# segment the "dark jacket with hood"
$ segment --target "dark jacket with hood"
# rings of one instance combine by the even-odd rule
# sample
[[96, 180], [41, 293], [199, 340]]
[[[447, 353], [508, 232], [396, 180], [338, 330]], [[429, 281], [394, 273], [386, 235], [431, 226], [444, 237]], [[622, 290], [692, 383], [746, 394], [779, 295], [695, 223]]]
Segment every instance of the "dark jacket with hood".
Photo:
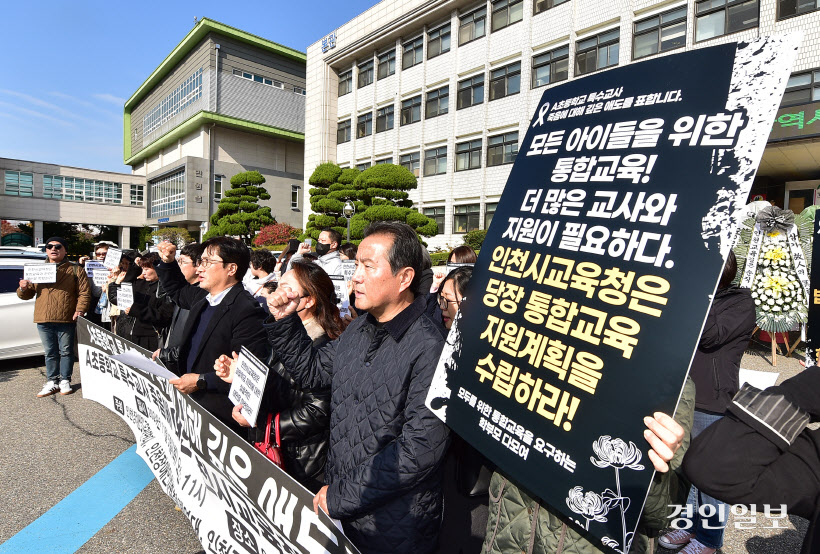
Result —
[[741, 359], [755, 327], [755, 305], [749, 289], [731, 286], [717, 291], [707, 317], [696, 353], [693, 360], [690, 374], [696, 385], [696, 409], [719, 414], [724, 412], [739, 387], [739, 367]]
[[303, 388], [331, 386], [330, 446], [325, 474], [329, 515], [342, 521], [346, 534], [363, 553], [418, 554], [433, 552], [436, 548], [442, 510], [441, 480], [444, 456], [449, 443], [448, 428], [424, 404], [443, 344], [442, 335], [425, 314], [426, 297], [422, 295], [389, 322], [380, 325], [371, 315], [356, 318], [337, 339], [316, 350], [296, 313], [267, 325], [269, 341], [296, 383]]

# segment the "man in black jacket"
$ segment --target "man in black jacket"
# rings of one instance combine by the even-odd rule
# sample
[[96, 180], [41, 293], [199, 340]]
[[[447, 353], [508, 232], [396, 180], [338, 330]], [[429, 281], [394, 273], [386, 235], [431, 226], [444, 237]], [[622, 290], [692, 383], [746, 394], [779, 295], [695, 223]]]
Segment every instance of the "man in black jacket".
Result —
[[693, 441], [683, 461], [685, 475], [702, 491], [731, 504], [756, 505], [758, 511], [766, 505], [778, 510], [785, 504], [788, 513], [809, 519], [810, 525], [803, 543], [802, 554], [811, 554], [820, 551], [820, 431], [807, 429], [807, 423], [820, 420], [820, 367], [813, 366], [777, 386], [761, 391], [748, 384], [744, 385], [730, 404], [726, 416], [712, 425]]
[[280, 289], [268, 299], [274, 321], [266, 326], [270, 343], [299, 387], [331, 386], [330, 444], [324, 486], [314, 498], [314, 506], [341, 520], [347, 534], [363, 553], [422, 554], [435, 551], [442, 510], [441, 471], [449, 439], [447, 427], [423, 405], [443, 344], [442, 335], [425, 314], [426, 295], [418, 295], [422, 249], [415, 231], [404, 223], [380, 222], [369, 226], [357, 254], [357, 268], [352, 280], [357, 305], [369, 313], [354, 320], [337, 340], [315, 349], [295, 312], [302, 298]]
[[203, 252], [196, 270], [200, 287], [189, 285], [175, 260], [176, 246], [169, 242], [162, 242], [158, 248], [161, 259], [156, 268], [162, 286], [171, 300], [180, 307], [190, 311], [182, 332], [178, 364], [179, 378], [169, 382], [181, 392], [189, 395], [220, 420], [238, 433], [243, 432], [231, 416], [232, 404], [228, 396], [230, 386], [214, 374], [214, 362], [222, 354], [228, 355], [244, 346], [259, 358], [264, 359], [268, 350], [262, 325], [265, 315], [263, 310], [240, 283], [248, 268], [250, 257], [249, 249], [240, 241], [227, 237], [216, 237], [202, 243]]

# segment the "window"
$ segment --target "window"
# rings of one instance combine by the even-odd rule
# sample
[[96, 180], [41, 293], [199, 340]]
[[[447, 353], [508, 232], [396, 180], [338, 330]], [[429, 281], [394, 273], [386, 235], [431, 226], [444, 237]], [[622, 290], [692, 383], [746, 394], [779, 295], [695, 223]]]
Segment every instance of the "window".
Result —
[[465, 233], [470, 231], [479, 229], [480, 204], [467, 204], [465, 205], [458, 205], [454, 206], [454, 218], [453, 233]]
[[522, 20], [523, 14], [523, 0], [496, 0], [492, 2], [492, 31], [497, 31], [512, 24]]
[[373, 69], [374, 65], [373, 60], [370, 60], [359, 65], [358, 68], [359, 71], [358, 76], [358, 88], [362, 88], [372, 83], [374, 79], [374, 73]]
[[351, 120], [347, 119], [338, 123], [337, 132], [337, 144], [340, 144], [348, 142], [351, 140]]
[[438, 234], [444, 233], [445, 213], [445, 208], [446, 207], [442, 206], [435, 207], [423, 208], [422, 214], [433, 220], [437, 223], [438, 229]]
[[538, 14], [544, 11], [567, 2], [569, 0], [534, 0], [534, 14]]
[[394, 108], [393, 104], [388, 106], [384, 107], [377, 110], [376, 127], [376, 131], [377, 133], [393, 129], [394, 127]]
[[436, 148], [425, 150], [424, 169], [424, 176], [428, 176], [442, 174], [446, 173], [447, 155], [447, 147], [445, 146]]
[[135, 185], [131, 184], [130, 187], [130, 205], [137, 205], [141, 206], [144, 205], [144, 191], [145, 187], [142, 185]]
[[532, 88], [535, 88], [549, 84], [565, 80], [568, 78], [568, 62], [569, 46], [565, 46], [533, 57]]
[[401, 125], [406, 125], [420, 121], [421, 117], [421, 95], [419, 95], [403, 101], [402, 100], [401, 109]]
[[618, 64], [619, 50], [619, 29], [612, 30], [577, 42], [576, 50], [575, 71], [576, 76], [593, 72], [597, 70], [616, 65]]
[[298, 199], [298, 195], [299, 185], [291, 185], [291, 210], [298, 210], [299, 206]]
[[214, 175], [214, 188], [213, 201], [219, 201], [222, 199], [223, 187], [223, 175]]
[[448, 24], [444, 26], [429, 32], [428, 35], [428, 59], [430, 59], [444, 53], [448, 52], [450, 49], [451, 26]]
[[520, 61], [516, 63], [491, 71], [490, 78], [490, 101], [519, 93], [520, 89]]
[[357, 117], [357, 132], [356, 134], [357, 138], [362, 138], [368, 136], [372, 134], [372, 124], [373, 116], [372, 112], [368, 112]]
[[352, 69], [347, 71], [339, 75], [339, 79], [338, 96], [340, 97], [349, 93], [352, 91]]
[[395, 61], [396, 53], [395, 48], [378, 56], [378, 79], [382, 79], [394, 74], [395, 72]]
[[24, 268], [21, 261], [21, 266], [6, 266], [0, 267], [0, 293], [15, 293], [19, 286], [19, 281], [24, 278]]
[[815, 10], [820, 9], [820, 0], [778, 0], [778, 19], [781, 19], [810, 12]]
[[461, 45], [482, 37], [486, 35], [486, 6], [464, 15], [460, 16], [459, 37], [459, 45]]
[[696, 19], [695, 41], [697, 42], [758, 26], [759, 12], [759, 0], [698, 0], [695, 7]]
[[786, 91], [781, 102], [782, 106], [792, 105], [816, 101], [820, 101], [820, 70], [812, 70], [812, 71], [797, 73], [791, 75], [787, 83]]
[[447, 86], [427, 92], [425, 111], [425, 118], [431, 118], [449, 113], [448, 112], [449, 98], [449, 87]]
[[420, 153], [418, 152], [402, 155], [400, 157], [400, 165], [406, 168], [410, 171], [417, 177], [419, 176], [420, 160]]
[[[147, 136], [197, 101], [202, 97], [203, 83], [203, 71], [200, 67], [180, 85], [161, 101], [143, 117], [143, 139]], [[253, 75], [243, 73], [243, 77], [253, 80]]]
[[485, 206], [485, 210], [484, 229], [489, 229], [490, 224], [494, 216], [498, 203], [496, 202], [494, 203], [487, 203]]
[[13, 171], [5, 171], [5, 194], [9, 195], [27, 197], [33, 196], [33, 173], [24, 173]]
[[487, 166], [493, 166], [513, 163], [518, 151], [518, 131], [502, 134], [488, 138]]
[[294, 86], [293, 89], [294, 93], [302, 95], [306, 95], [306, 89], [302, 88], [303, 87]]
[[43, 179], [44, 189], [43, 197], [53, 199], [62, 199], [63, 195], [63, 181], [62, 177], [58, 176], [44, 175]]
[[455, 171], [459, 171], [480, 168], [481, 164], [482, 139], [477, 139], [472, 141], [456, 144], [456, 164]]
[[402, 69], [407, 69], [421, 63], [423, 58], [423, 35], [417, 38], [404, 44], [403, 46]]
[[[124, 185], [120, 183], [62, 176], [45, 175], [44, 180], [44, 196], [54, 198], [61, 196], [63, 200], [69, 200], [118, 204], [122, 204], [123, 191]], [[130, 185], [131, 204], [141, 205], [144, 197], [143, 185]], [[134, 192], [133, 187], [139, 187], [139, 204], [133, 201]]]
[[360, 171], [363, 171], [371, 167], [371, 163], [369, 162], [365, 162], [356, 165], [356, 169]]
[[183, 169], [174, 173], [167, 175], [155, 180], [150, 181], [151, 195], [150, 217], [155, 218], [183, 213], [185, 210], [185, 170]]
[[634, 23], [633, 59], [636, 59], [685, 46], [686, 40], [686, 26], [687, 6], [681, 7]]
[[390, 157], [381, 159], [375, 161], [375, 165], [388, 164], [392, 164], [393, 162], [393, 157]]
[[482, 73], [464, 81], [460, 81], [458, 85], [457, 102], [457, 109], [460, 109], [483, 103], [484, 99], [484, 74]]

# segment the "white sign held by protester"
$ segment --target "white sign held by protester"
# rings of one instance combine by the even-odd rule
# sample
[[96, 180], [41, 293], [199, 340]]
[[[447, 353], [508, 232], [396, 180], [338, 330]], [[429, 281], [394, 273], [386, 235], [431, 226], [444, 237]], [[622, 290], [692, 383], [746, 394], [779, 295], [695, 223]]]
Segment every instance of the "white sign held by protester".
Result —
[[122, 251], [118, 249], [109, 248], [104, 259], [103, 264], [106, 268], [113, 270], [119, 266], [120, 261], [122, 257]]
[[338, 301], [337, 305], [340, 311], [340, 316], [344, 318], [346, 315], [350, 315], [349, 304], [348, 282], [344, 276], [340, 275], [332, 275], [330, 276], [334, 286], [336, 296]]
[[229, 393], [229, 398], [234, 405], [242, 405], [242, 413], [251, 426], [255, 428], [263, 393], [268, 375], [268, 367], [243, 346], [237, 359], [235, 372]]
[[104, 266], [103, 262], [90, 260], [85, 262], [85, 269], [88, 276], [96, 286], [101, 286], [105, 284], [110, 274], [110, 270]]
[[24, 265], [24, 279], [36, 284], [55, 283], [57, 274], [57, 263], [46, 263], [44, 264], [28, 264]]
[[122, 283], [118, 291], [117, 297], [117, 301], [116, 305], [122, 310], [126, 310], [132, 306], [134, 301], [133, 290], [132, 284], [128, 283]]

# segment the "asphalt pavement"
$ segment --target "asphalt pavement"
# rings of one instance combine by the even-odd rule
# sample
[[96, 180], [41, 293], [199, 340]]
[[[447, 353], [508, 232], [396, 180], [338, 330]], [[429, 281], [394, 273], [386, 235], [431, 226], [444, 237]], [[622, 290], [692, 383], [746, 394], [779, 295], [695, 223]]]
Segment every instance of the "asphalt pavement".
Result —
[[[0, 504], [3, 508], [3, 516], [0, 520], [0, 553], [3, 543], [33, 523], [36, 528], [38, 518], [109, 464], [134, 444], [133, 435], [122, 419], [99, 404], [83, 398], [79, 371], [75, 365], [73, 382], [75, 393], [67, 396], [56, 395], [41, 399], [34, 397], [46, 380], [42, 356], [0, 363], [0, 463], [3, 470], [0, 485]], [[204, 552], [187, 520], [154, 480], [77, 551], [84, 553], [195, 553]], [[726, 554], [797, 554], [807, 527], [806, 520], [793, 516], [777, 524], [783, 528], [770, 529], [772, 523], [760, 514], [754, 527], [750, 529], [739, 528], [733, 516], [729, 519], [722, 552]], [[797, 359], [779, 356], [776, 368], [772, 366], [769, 345], [753, 345], [744, 356], [742, 368], [778, 372], [778, 383], [802, 370]], [[65, 535], [73, 531], [56, 527], [44, 532]]]
[[[59, 394], [40, 399], [35, 397], [46, 381], [43, 356], [0, 362], [0, 457], [0, 465], [3, 469], [0, 484], [0, 504], [3, 508], [3, 516], [0, 520], [0, 552], [4, 542], [28, 526], [133, 445], [134, 441], [131, 431], [120, 417], [97, 403], [83, 398], [80, 375], [76, 363], [72, 382], [76, 393], [63, 396]], [[129, 504], [77, 551], [85, 553], [197, 553], [203, 550], [188, 521], [154, 480]], [[61, 529], [59, 525], [44, 532], [65, 536], [76, 531], [68, 526]], [[31, 548], [30, 553], [44, 550]]]

